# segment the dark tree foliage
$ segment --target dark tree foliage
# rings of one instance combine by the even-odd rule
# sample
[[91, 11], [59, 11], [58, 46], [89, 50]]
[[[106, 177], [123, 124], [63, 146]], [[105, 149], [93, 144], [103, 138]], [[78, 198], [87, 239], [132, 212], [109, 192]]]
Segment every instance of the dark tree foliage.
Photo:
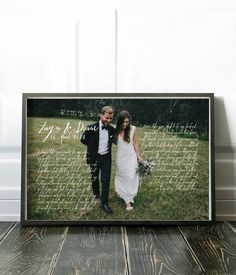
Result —
[[129, 98], [123, 99], [115, 98], [111, 99], [103, 98], [98, 99], [28, 99], [27, 110], [28, 116], [57, 117], [68, 117], [90, 120], [97, 120], [100, 112], [103, 106], [108, 105], [112, 105], [115, 111], [114, 120], [114, 123], [120, 111], [127, 110], [131, 115], [133, 123], [137, 126], [141, 127], [145, 125], [150, 125], [155, 124], [164, 126], [170, 123], [179, 123], [180, 125], [189, 124], [197, 124], [197, 129], [200, 136], [207, 136], [209, 132], [209, 103], [208, 99], [179, 99], [175, 98], [171, 99], [137, 99]]

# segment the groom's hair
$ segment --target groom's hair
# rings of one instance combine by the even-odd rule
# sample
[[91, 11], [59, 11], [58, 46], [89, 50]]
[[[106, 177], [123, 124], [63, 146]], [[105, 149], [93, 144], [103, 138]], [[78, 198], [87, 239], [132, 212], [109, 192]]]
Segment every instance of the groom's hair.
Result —
[[113, 107], [109, 106], [104, 106], [101, 110], [101, 114], [104, 115], [105, 113], [112, 114], [114, 113], [114, 111]]

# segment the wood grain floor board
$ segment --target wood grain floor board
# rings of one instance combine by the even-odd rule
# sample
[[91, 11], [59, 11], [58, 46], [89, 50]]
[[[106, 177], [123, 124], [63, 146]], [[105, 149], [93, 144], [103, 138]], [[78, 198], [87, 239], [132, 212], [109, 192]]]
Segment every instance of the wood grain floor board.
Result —
[[236, 274], [236, 222], [219, 222], [212, 226], [148, 227], [111, 227], [107, 226], [93, 227], [89, 226], [75, 227], [21, 227], [19, 223], [0, 223], [0, 274], [8, 275], [23, 274], [45, 275], [96, 274], [123, 274], [128, 275], [177, 274], [181, 275], [198, 274], [230, 275]]
[[61, 245], [65, 237], [65, 227], [23, 227], [19, 224], [17, 224], [0, 244], [0, 274], [3, 275], [7, 274], [10, 275], [22, 274], [26, 275], [31, 274], [43, 275], [50, 274], [54, 264], [55, 264], [55, 260], [59, 253]]
[[231, 221], [233, 222], [227, 222], [229, 225], [236, 229], [236, 221]]
[[14, 225], [16, 223], [12, 222], [0, 222], [0, 243], [9, 231]]
[[228, 274], [236, 274], [236, 230], [230, 226], [226, 223], [217, 223], [212, 226], [193, 226], [189, 227], [185, 226], [181, 226], [180, 230], [182, 234], [186, 240], [203, 267], [205, 274], [217, 274], [221, 275]]
[[63, 248], [58, 259], [56, 267], [53, 271], [53, 275], [63, 275], [78, 274], [82, 275], [103, 274], [105, 275], [110, 274], [127, 274], [127, 265], [124, 245], [122, 227], [85, 227], [70, 227], [68, 231], [67, 237], [64, 243]]
[[143, 274], [151, 275], [162, 274], [203, 274], [200, 267], [198, 265], [181, 235], [175, 227], [127, 227], [127, 234], [128, 260], [130, 268], [130, 274], [134, 275]]

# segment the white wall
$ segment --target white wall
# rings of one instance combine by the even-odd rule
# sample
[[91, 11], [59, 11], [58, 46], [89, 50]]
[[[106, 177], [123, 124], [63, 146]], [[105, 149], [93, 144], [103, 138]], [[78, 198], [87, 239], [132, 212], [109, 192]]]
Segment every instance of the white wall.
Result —
[[21, 92], [70, 92], [75, 91], [100, 92], [214, 92], [216, 96], [215, 107], [216, 173], [216, 212], [218, 220], [236, 220], [236, 164], [235, 160], [236, 148], [236, 129], [234, 125], [236, 97], [236, 1], [191, 1], [187, 0], [171, 1], [121, 1], [117, 2], [107, 1], [41, 1], [37, 4], [32, 1], [15, 1], [0, 1], [0, 199], [0, 220], [19, 220], [20, 210], [20, 184], [21, 116]]

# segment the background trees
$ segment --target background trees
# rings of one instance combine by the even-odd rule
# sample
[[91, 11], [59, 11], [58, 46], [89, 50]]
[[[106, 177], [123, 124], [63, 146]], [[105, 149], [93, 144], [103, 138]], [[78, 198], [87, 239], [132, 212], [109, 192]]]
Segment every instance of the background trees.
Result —
[[179, 125], [187, 124], [197, 124], [197, 130], [200, 136], [208, 136], [209, 130], [209, 100], [207, 99], [161, 99], [138, 99], [128, 98], [124, 99], [114, 98], [110, 99], [99, 99], [29, 99], [28, 101], [27, 110], [28, 116], [51, 117], [62, 117], [79, 118], [87, 120], [97, 120], [102, 107], [106, 105], [112, 105], [115, 111], [114, 120], [116, 122], [116, 118], [120, 111], [126, 110], [130, 113], [134, 124], [139, 127], [155, 124], [164, 126], [171, 123], [179, 123]]

